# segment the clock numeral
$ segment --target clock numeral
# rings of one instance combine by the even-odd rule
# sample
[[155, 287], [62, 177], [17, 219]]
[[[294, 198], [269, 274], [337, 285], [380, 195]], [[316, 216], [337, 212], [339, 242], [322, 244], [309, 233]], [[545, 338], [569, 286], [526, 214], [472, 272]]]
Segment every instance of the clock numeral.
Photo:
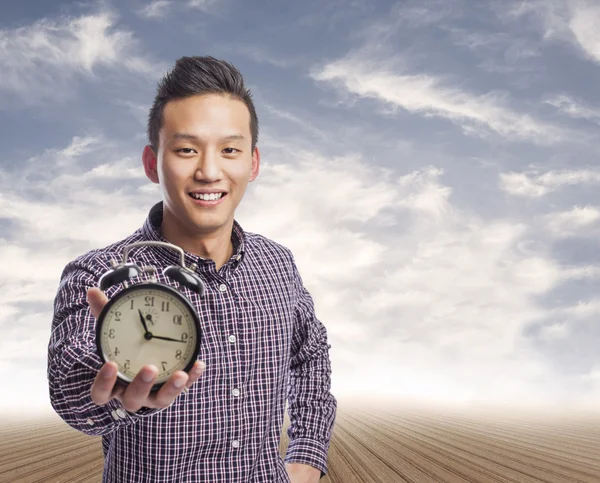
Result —
[[167, 362], [166, 361], [162, 361], [163, 372], [164, 371], [166, 370], [166, 366]]
[[133, 299], [129, 302], [131, 302], [130, 309], [133, 310], [134, 308], [134, 299]]
[[114, 354], [114, 356], [118, 356], [120, 352], [118, 348], [119, 347], [115, 347]]
[[183, 333], [182, 336], [182, 341], [187, 341], [188, 339], [188, 335], [187, 333]]
[[129, 359], [125, 361], [124, 368], [125, 370], [129, 370], [130, 368], [130, 361]]
[[182, 356], [182, 352], [181, 350], [177, 350], [175, 355], [176, 359], [180, 360]]
[[168, 312], [169, 310], [169, 301], [162, 301], [161, 309], [164, 313], [165, 311]]
[[109, 338], [114, 339], [115, 337], [115, 329], [109, 329], [109, 333], [108, 334]]
[[173, 318], [173, 323], [176, 325], [182, 325], [182, 315], [175, 315]]
[[116, 313], [115, 311], [115, 321], [121, 321], [120, 316], [121, 316], [121, 312], [117, 311]]
[[148, 306], [153, 307], [154, 305], [154, 297], [152, 296], [146, 296], [145, 299], [145, 306]]

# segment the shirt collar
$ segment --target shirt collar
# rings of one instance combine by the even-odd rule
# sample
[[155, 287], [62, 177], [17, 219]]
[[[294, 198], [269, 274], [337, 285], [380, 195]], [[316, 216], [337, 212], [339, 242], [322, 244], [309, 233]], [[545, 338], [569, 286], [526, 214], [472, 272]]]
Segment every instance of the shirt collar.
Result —
[[[161, 227], [163, 216], [163, 202], [161, 201], [152, 206], [146, 219], [141, 229], [144, 240], [171, 243], [162, 236]], [[233, 249], [234, 253], [232, 256], [233, 261], [239, 264], [244, 257], [246, 245], [245, 238], [245, 232], [239, 223], [234, 219], [231, 239], [233, 243]], [[167, 258], [169, 263], [175, 261], [180, 262], [180, 257], [176, 252], [163, 247], [152, 247], [160, 254], [161, 258]], [[188, 252], [184, 250], [185, 255], [186, 267], [194, 263], [198, 265], [205, 264], [210, 261], [197, 255]]]

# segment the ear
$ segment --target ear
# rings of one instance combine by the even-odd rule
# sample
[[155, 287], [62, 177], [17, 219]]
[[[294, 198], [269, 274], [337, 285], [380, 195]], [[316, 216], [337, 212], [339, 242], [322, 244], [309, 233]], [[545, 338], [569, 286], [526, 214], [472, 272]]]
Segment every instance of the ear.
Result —
[[252, 168], [251, 175], [248, 182], [252, 182], [257, 177], [259, 173], [260, 163], [260, 153], [258, 147], [255, 147], [252, 157]]
[[150, 145], [146, 145], [143, 152], [142, 157], [145, 173], [149, 180], [154, 183], [159, 184], [159, 179], [157, 169], [157, 159], [156, 155], [154, 151]]

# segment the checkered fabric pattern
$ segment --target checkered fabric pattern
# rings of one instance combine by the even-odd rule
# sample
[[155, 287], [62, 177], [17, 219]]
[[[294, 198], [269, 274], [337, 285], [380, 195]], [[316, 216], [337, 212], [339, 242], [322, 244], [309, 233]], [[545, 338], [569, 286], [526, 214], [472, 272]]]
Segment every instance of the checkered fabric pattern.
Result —
[[[202, 299], [187, 289], [183, 292], [197, 310], [202, 328], [202, 343], [199, 358], [207, 363], [205, 373], [186, 393], [182, 393], [169, 408], [157, 409], [143, 408], [134, 413], [125, 410], [117, 399], [99, 407], [90, 400], [90, 388], [102, 363], [95, 345], [96, 322], [86, 301], [86, 293], [110, 267], [110, 258], [121, 261], [124, 247], [130, 243], [147, 240], [165, 241], [160, 232], [163, 205], [159, 202], [153, 206], [143, 226], [126, 238], [104, 248], [90, 251], [66, 264], [54, 302], [54, 313], [48, 349], [48, 376], [51, 404], [59, 416], [72, 427], [89, 435], [101, 436], [105, 461], [102, 483], [212, 482], [242, 483], [289, 482], [284, 462], [301, 462], [320, 468], [322, 477], [327, 471], [327, 456], [338, 403], [330, 392], [331, 369], [326, 328], [315, 315], [313, 300], [304, 286], [290, 250], [262, 235], [245, 232], [236, 220], [232, 234], [234, 254], [217, 272], [215, 262], [185, 252], [186, 267], [194, 263], [207, 288]], [[175, 286], [175, 282], [160, 275], [163, 267], [180, 264], [180, 255], [163, 247], [146, 246], [130, 250], [128, 261], [157, 267], [159, 282]], [[290, 443], [284, 459], [280, 457], [279, 446], [286, 402], [291, 424], [288, 430]], [[106, 289], [109, 299], [124, 288], [120, 285]]]

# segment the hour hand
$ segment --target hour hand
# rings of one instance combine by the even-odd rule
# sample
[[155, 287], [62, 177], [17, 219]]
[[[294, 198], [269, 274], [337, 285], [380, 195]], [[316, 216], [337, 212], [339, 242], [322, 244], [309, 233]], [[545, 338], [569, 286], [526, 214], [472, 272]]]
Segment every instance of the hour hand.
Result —
[[140, 309], [138, 309], [139, 315], [146, 334], [149, 332], [143, 315]]

